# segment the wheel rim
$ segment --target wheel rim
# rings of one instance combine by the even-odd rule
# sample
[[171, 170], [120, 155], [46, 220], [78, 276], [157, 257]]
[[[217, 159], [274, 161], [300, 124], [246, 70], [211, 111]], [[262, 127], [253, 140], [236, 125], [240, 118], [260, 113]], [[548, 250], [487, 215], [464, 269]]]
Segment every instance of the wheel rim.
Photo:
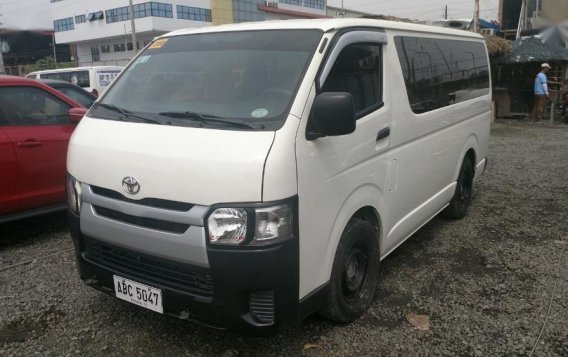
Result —
[[344, 268], [343, 266], [342, 285], [343, 295], [346, 302], [353, 303], [361, 298], [367, 281], [369, 266], [369, 256], [368, 251], [362, 244], [354, 244], [349, 250], [345, 258]]

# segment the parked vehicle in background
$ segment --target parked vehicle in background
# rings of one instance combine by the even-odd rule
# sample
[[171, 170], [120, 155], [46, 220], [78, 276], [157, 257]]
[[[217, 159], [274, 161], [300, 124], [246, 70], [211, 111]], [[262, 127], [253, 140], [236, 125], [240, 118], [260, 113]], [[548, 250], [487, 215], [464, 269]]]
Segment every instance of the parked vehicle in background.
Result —
[[65, 207], [65, 185], [66, 158], [68, 142], [78, 120], [86, 111], [84, 106], [50, 87], [35, 80], [9, 76], [0, 76], [0, 223], [16, 219], [62, 209]]
[[95, 104], [81, 122], [69, 143], [68, 170], [69, 221], [80, 277], [92, 287], [153, 311], [243, 333], [268, 332], [293, 324], [316, 310], [333, 321], [350, 322], [361, 316], [372, 303], [378, 283], [378, 264], [438, 212], [455, 219], [466, 216], [475, 177], [480, 177], [486, 167], [491, 113], [490, 67], [484, 40], [479, 34], [445, 28], [370, 19], [327, 19], [259, 22], [176, 31], [154, 40], [135, 58]]
[[106, 88], [119, 74], [124, 67], [119, 66], [94, 66], [90, 67], [85, 67], [69, 68], [38, 71], [29, 73], [25, 78], [42, 79], [52, 79], [65, 81], [77, 85], [82, 88], [83, 88], [96, 96], [100, 95]]
[[41, 79], [37, 80], [55, 89], [61, 93], [67, 96], [87, 108], [90, 108], [93, 104], [96, 101], [97, 97], [80, 87], [76, 85], [64, 81], [48, 79]]

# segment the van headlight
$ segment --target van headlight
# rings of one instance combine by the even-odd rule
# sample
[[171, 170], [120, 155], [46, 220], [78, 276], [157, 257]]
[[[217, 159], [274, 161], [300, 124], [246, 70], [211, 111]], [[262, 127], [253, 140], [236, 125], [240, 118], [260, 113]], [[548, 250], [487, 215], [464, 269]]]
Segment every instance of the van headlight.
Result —
[[261, 207], [233, 208], [215, 208], [208, 217], [207, 222], [208, 239], [211, 244], [226, 245], [266, 245], [275, 243], [294, 237], [293, 208], [292, 202], [273, 206]]
[[81, 189], [80, 184], [74, 177], [67, 173], [66, 182], [66, 186], [67, 206], [75, 215], [79, 215], [81, 204]]

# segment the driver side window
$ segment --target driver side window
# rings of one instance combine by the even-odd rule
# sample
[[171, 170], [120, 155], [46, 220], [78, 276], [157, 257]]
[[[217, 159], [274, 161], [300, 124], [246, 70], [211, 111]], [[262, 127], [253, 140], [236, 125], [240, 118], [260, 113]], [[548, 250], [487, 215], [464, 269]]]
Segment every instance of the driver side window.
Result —
[[15, 126], [38, 125], [48, 125], [65, 124], [69, 123], [68, 114], [69, 106], [60, 100], [54, 97], [50, 94], [38, 88], [21, 86], [16, 86], [12, 87], [0, 87], [0, 121], [5, 125]]
[[348, 92], [353, 96], [356, 118], [360, 118], [365, 115], [377, 109], [382, 105], [381, 60], [381, 46], [377, 44], [356, 43], [347, 46], [341, 51], [334, 64], [320, 92]]

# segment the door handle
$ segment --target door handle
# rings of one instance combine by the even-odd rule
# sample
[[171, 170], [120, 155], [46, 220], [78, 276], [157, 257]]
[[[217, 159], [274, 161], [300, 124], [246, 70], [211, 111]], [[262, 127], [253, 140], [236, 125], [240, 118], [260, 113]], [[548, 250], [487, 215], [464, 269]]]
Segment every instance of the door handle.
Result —
[[37, 147], [43, 145], [43, 143], [38, 141], [32, 140], [25, 140], [27, 141], [17, 143], [17, 146], [21, 148], [30, 148]]
[[390, 127], [388, 127], [381, 129], [377, 134], [376, 139], [377, 141], [388, 137], [390, 134]]

